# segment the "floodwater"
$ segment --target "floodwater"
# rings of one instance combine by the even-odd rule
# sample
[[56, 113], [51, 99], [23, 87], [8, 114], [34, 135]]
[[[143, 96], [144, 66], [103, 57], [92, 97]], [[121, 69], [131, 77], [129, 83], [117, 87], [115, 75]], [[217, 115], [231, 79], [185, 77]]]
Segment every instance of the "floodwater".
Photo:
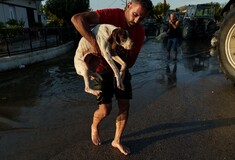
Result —
[[[95, 105], [95, 97], [84, 92], [84, 83], [82, 78], [76, 74], [73, 64], [73, 57], [74, 53], [70, 52], [60, 57], [50, 61], [28, 66], [26, 68], [2, 73], [0, 73], [0, 116], [7, 121], [17, 122], [22, 120], [26, 126], [24, 127], [33, 127], [35, 122], [38, 125], [45, 125], [52, 121], [51, 123], [56, 120], [56, 117], [50, 117], [50, 112], [55, 112], [54, 108], [59, 109], [64, 106], [88, 106]], [[188, 42], [186, 41], [181, 42], [179, 50], [178, 61], [176, 64], [172, 62], [168, 63], [166, 60], [166, 43], [158, 43], [153, 39], [149, 39], [144, 45], [135, 65], [131, 70], [133, 87], [134, 90], [151, 80], [159, 76], [159, 82], [166, 76], [165, 72], [168, 65], [170, 70], [173, 70], [174, 66], [180, 68], [180, 77], [182, 84], [187, 79], [199, 76], [202, 73], [196, 74], [191, 74], [203, 70], [205, 75], [205, 71], [210, 72], [211, 65], [217, 65], [215, 64], [210, 64], [208, 54], [210, 45], [209, 40], [200, 41], [202, 40]], [[29, 117], [30, 114], [35, 112], [45, 113], [43, 115], [46, 121], [41, 121], [41, 115]], [[0, 125], [0, 130], [11, 129], [11, 125]]]
[[[59, 153], [68, 146], [85, 139], [89, 139], [89, 127], [93, 113], [96, 108], [95, 97], [84, 92], [84, 83], [82, 78], [76, 74], [73, 64], [74, 52], [69, 52], [62, 56], [49, 61], [27, 66], [22, 69], [0, 73], [0, 157], [9, 160], [18, 157], [18, 159], [48, 159]], [[146, 97], [142, 99], [134, 99], [142, 94], [139, 90], [150, 81], [155, 81], [159, 94], [164, 91], [179, 84], [183, 84], [202, 76], [206, 76], [214, 73], [218, 73], [218, 67], [215, 61], [215, 57], [208, 56], [210, 45], [209, 40], [182, 41], [179, 49], [178, 62], [166, 61], [166, 43], [158, 42], [154, 39], [149, 39], [144, 45], [135, 65], [131, 70], [134, 96], [132, 103], [135, 107], [132, 112], [137, 112], [143, 104], [153, 100], [154, 95]], [[151, 87], [146, 89], [151, 91]]]

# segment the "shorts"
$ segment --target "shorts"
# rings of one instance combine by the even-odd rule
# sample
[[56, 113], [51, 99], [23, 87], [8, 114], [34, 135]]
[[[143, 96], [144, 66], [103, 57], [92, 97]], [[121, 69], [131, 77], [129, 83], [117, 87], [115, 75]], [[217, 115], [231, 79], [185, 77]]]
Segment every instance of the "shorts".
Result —
[[124, 91], [117, 88], [116, 81], [114, 76], [113, 73], [109, 73], [101, 74], [103, 81], [98, 80], [96, 79], [92, 80], [92, 83], [95, 90], [101, 90], [102, 92], [96, 99], [98, 104], [107, 104], [112, 102], [113, 95], [115, 94], [116, 99], [132, 99], [132, 93], [131, 76], [129, 72], [130, 71], [126, 71], [124, 80], [123, 81], [123, 82], [125, 89]]
[[167, 44], [167, 51], [170, 52], [171, 50], [172, 47], [174, 51], [177, 52], [178, 42], [179, 44], [179, 38], [169, 38]]

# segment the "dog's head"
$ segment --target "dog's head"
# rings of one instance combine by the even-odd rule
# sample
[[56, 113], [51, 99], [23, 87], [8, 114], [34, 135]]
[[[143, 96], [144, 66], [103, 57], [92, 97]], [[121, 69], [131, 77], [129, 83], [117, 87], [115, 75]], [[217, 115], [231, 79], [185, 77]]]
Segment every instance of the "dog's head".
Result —
[[117, 45], [119, 45], [123, 47], [124, 49], [129, 50], [132, 48], [133, 44], [132, 40], [131, 40], [127, 31], [120, 28], [115, 28], [117, 29], [113, 30], [112, 35], [110, 37], [109, 41], [112, 45], [112, 49], [114, 49], [115, 50]]

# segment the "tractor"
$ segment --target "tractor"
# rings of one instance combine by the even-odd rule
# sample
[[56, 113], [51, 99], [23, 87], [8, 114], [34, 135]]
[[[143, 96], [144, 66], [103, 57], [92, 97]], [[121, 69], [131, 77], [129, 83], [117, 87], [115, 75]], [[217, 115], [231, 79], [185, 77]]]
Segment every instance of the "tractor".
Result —
[[211, 54], [212, 56], [215, 52], [217, 54], [218, 60], [220, 67], [226, 78], [231, 80], [234, 85], [235, 85], [235, 17], [235, 0], [230, 0], [225, 6], [222, 11], [223, 19], [221, 23], [218, 31], [216, 31], [215, 35], [211, 40], [211, 44], [212, 48], [211, 50]]
[[186, 10], [185, 16], [183, 20], [182, 34], [182, 38], [185, 39], [191, 39], [197, 37], [207, 37], [211, 38], [214, 34], [217, 29], [218, 29], [215, 19], [215, 8], [213, 5], [207, 4], [198, 4], [196, 5], [189, 5]]

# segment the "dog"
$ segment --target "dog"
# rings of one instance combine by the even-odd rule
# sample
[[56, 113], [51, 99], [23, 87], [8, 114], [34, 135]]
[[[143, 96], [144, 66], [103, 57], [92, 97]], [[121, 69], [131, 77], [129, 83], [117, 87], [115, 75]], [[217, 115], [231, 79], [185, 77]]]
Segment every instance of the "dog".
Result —
[[[92, 29], [92, 33], [95, 35], [96, 39], [101, 51], [101, 54], [107, 62], [113, 71], [117, 82], [117, 87], [122, 90], [124, 90], [124, 86], [122, 80], [123, 79], [126, 68], [126, 63], [119, 57], [115, 51], [116, 47], [121, 45], [124, 49], [129, 50], [133, 47], [133, 43], [128, 34], [128, 32], [120, 28], [113, 25], [107, 24], [98, 24]], [[102, 81], [102, 77], [97, 73], [96, 74], [95, 70], [98, 64], [94, 64], [91, 59], [95, 59], [93, 58], [97, 56], [92, 55], [94, 52], [93, 48], [89, 42], [83, 37], [82, 37], [78, 45], [74, 58], [74, 64], [77, 74], [83, 76], [85, 85], [85, 92], [92, 94], [96, 96], [100, 95], [101, 91], [99, 90], [95, 90], [90, 88], [89, 78], [97, 78]], [[115, 61], [122, 66], [121, 67], [120, 72], [118, 69], [114, 61]], [[97, 62], [99, 62], [98, 57], [96, 61]]]
[[216, 47], [218, 43], [218, 40], [214, 35], [211, 40], [211, 44], [210, 55], [213, 56], [216, 52]]
[[168, 36], [167, 32], [164, 32], [160, 33], [157, 37], [156, 35], [156, 39], [158, 42], [162, 42], [165, 38], [169, 37]]

